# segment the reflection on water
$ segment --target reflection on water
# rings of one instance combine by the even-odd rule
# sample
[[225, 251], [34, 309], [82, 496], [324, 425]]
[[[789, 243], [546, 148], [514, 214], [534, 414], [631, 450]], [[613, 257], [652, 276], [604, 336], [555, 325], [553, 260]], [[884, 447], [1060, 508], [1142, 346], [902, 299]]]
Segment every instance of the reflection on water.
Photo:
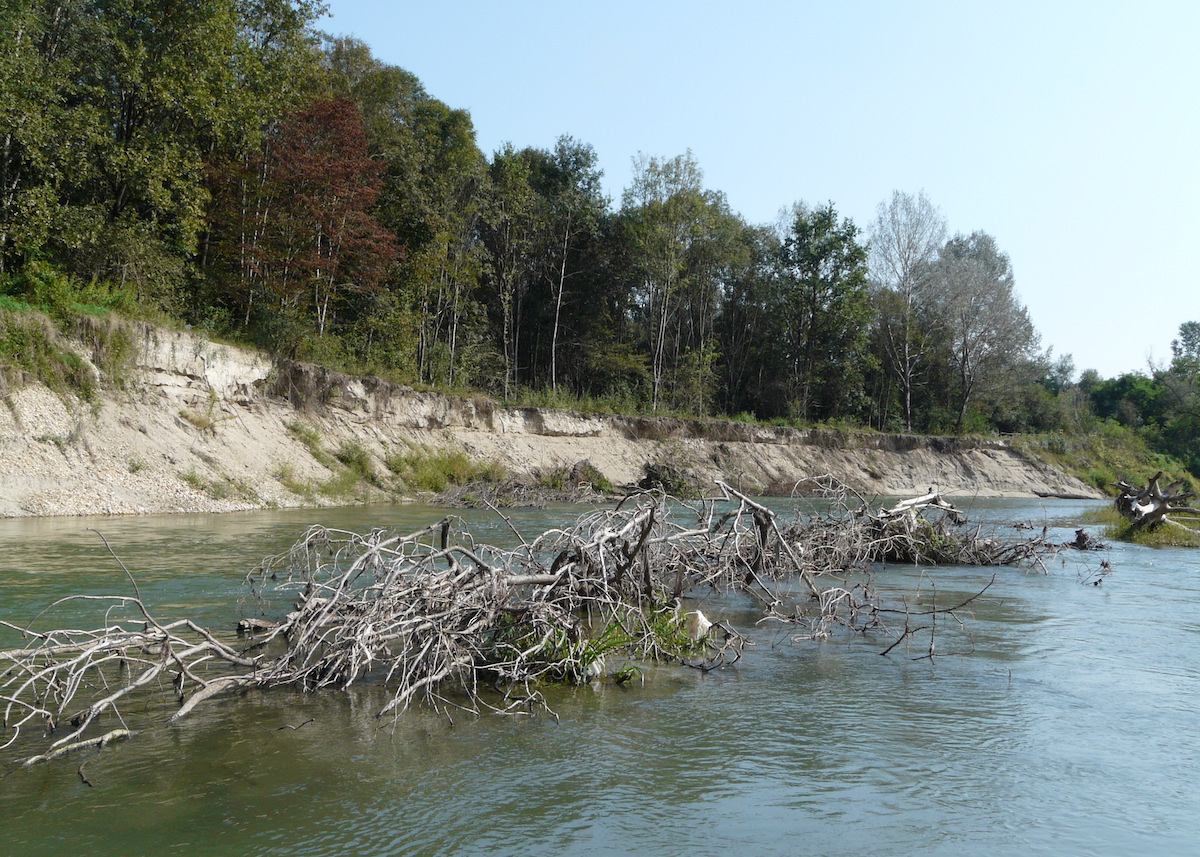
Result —
[[[922, 660], [928, 637], [880, 658], [886, 639], [854, 638], [794, 643], [786, 632], [754, 631], [757, 646], [733, 669], [706, 674], [669, 667], [652, 668], [643, 687], [557, 689], [549, 694], [554, 717], [455, 719], [415, 710], [394, 721], [375, 721], [382, 691], [370, 688], [347, 694], [256, 693], [210, 706], [177, 726], [153, 730], [122, 746], [0, 779], [0, 829], [4, 855], [129, 854], [644, 854], [1076, 854], [1185, 853], [1199, 842], [1200, 722], [1192, 709], [1200, 684], [1200, 591], [1194, 552], [1119, 547], [1107, 555], [1117, 572], [1098, 587], [1078, 583], [1079, 563], [1097, 565], [1097, 555], [1070, 555], [1043, 574], [1000, 569], [995, 586], [963, 613], [968, 631], [938, 639], [962, 654]], [[200, 611], [214, 623], [231, 622], [243, 574], [263, 555], [283, 549], [315, 518], [331, 526], [418, 528], [442, 515], [436, 508], [407, 507], [141, 519], [0, 522], [0, 618], [24, 622], [44, 604], [77, 587], [120, 593], [129, 584], [86, 525], [101, 529], [163, 615]], [[974, 517], [1034, 521], [1065, 542], [1088, 504], [990, 500], [975, 504]], [[981, 589], [992, 571], [941, 568], [924, 577], [943, 604]], [[913, 588], [920, 575], [909, 568], [888, 568], [879, 579], [893, 595]], [[704, 609], [745, 625], [753, 621], [746, 604], [714, 599]], [[514, 522], [533, 531], [567, 511], [518, 513]], [[499, 540], [508, 526], [480, 513]], [[92, 789], [76, 774], [82, 762]]]

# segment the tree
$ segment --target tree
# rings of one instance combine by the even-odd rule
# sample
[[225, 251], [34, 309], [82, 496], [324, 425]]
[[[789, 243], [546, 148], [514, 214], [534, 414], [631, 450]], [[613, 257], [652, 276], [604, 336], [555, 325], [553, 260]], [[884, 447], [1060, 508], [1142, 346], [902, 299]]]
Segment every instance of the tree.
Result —
[[[380, 228], [371, 211], [380, 191], [380, 166], [366, 155], [365, 131], [356, 106], [351, 100], [321, 100], [290, 117], [275, 135], [265, 140], [257, 161], [250, 162], [247, 172], [224, 185], [220, 201], [226, 239], [217, 241], [217, 252], [227, 253], [226, 267], [236, 285], [232, 291], [241, 297], [247, 322], [257, 301], [269, 298], [275, 319], [274, 347], [296, 347], [304, 329], [314, 329], [318, 340], [328, 333], [344, 300], [379, 288], [396, 254], [394, 237]], [[278, 322], [297, 322], [302, 328], [295, 331]]]
[[381, 225], [396, 237], [400, 261], [358, 326], [365, 344], [377, 361], [398, 368], [426, 383], [469, 384], [483, 381], [482, 368], [491, 358], [487, 335], [487, 313], [477, 298], [487, 264], [482, 225], [486, 207], [487, 163], [477, 146], [470, 115], [430, 96], [414, 74], [375, 59], [366, 43], [341, 37], [327, 43], [325, 57], [328, 84], [335, 95], [353, 99], [360, 107], [367, 135], [367, 151], [383, 168], [380, 195], [374, 211]]
[[1171, 370], [1177, 374], [1193, 381], [1200, 377], [1200, 322], [1190, 321], [1182, 324], [1179, 329], [1179, 338], [1172, 341], [1171, 348], [1173, 357], [1171, 366]]
[[745, 251], [739, 256], [741, 263], [730, 270], [725, 285], [718, 315], [718, 331], [723, 373], [722, 384], [723, 405], [727, 413], [751, 412], [764, 413], [764, 395], [773, 375], [770, 357], [773, 351], [775, 295], [778, 288], [781, 238], [771, 227], [745, 227], [740, 236]]
[[0, 269], [13, 270], [34, 259], [83, 277], [108, 280], [136, 289], [140, 301], [179, 310], [184, 306], [182, 290], [191, 261], [205, 265], [210, 195], [208, 181], [214, 164], [233, 158], [280, 111], [271, 109], [308, 79], [299, 69], [312, 57], [307, 27], [320, 10], [314, 2], [283, 0], [165, 0], [61, 0], [53, 3], [13, 0], [0, 9]]
[[557, 360], [563, 299], [567, 278], [577, 272], [570, 270], [569, 262], [576, 242], [585, 237], [594, 237], [607, 204], [601, 189], [602, 171], [596, 167], [597, 158], [593, 148], [568, 136], [561, 136], [549, 158], [541, 159], [540, 167], [532, 178], [542, 200], [543, 214], [542, 220], [553, 243], [553, 254], [547, 253], [547, 260], [553, 260], [548, 272], [554, 291], [554, 306], [550, 353], [550, 389], [557, 389], [558, 371]]
[[[309, 304], [319, 337], [325, 335], [338, 301], [347, 294], [366, 292], [379, 287], [396, 255], [394, 237], [380, 228], [371, 211], [380, 193], [380, 165], [367, 156], [365, 130], [357, 107], [351, 100], [320, 100], [289, 121], [273, 151], [272, 168], [287, 197], [279, 214], [281, 244], [266, 250], [271, 257], [278, 253], [295, 261], [279, 281], [279, 296], [287, 302], [293, 295]], [[274, 259], [261, 254], [258, 262], [270, 264]]]
[[863, 388], [862, 375], [869, 311], [867, 284], [867, 251], [858, 241], [858, 229], [850, 219], [839, 217], [832, 202], [814, 210], [801, 203], [794, 206], [788, 234], [782, 244], [780, 281], [774, 317], [783, 392], [792, 414], [803, 419], [839, 417], [854, 411]]
[[888, 367], [897, 380], [906, 432], [913, 430], [913, 390], [930, 357], [933, 317], [929, 310], [934, 263], [945, 239], [945, 219], [922, 192], [915, 196], [895, 190], [889, 203], [879, 203], [870, 232], [870, 267], [872, 279], [878, 289], [889, 294], [880, 297], [878, 327]]
[[703, 202], [702, 173], [690, 154], [665, 161], [642, 154], [634, 160], [634, 171], [630, 186], [624, 190], [622, 211], [641, 280], [640, 306], [651, 365], [651, 405], [657, 411], [667, 364], [668, 328], [686, 270], [686, 254], [691, 242], [698, 238], [697, 213]]
[[1037, 336], [1026, 309], [1016, 298], [1011, 264], [1007, 255], [999, 250], [993, 237], [980, 230], [968, 236], [957, 235], [947, 242], [935, 267], [935, 282], [937, 309], [948, 334], [951, 360], [958, 381], [956, 431], [963, 431], [968, 407], [983, 388], [994, 390], [1002, 385], [1008, 372], [1032, 355], [1037, 345]]
[[519, 307], [521, 298], [533, 276], [535, 244], [538, 232], [537, 194], [531, 185], [531, 168], [527, 157], [508, 143], [494, 156], [489, 168], [488, 203], [482, 221], [483, 239], [488, 251], [490, 272], [496, 294], [500, 317], [500, 343], [503, 356], [503, 395], [508, 399], [512, 387], [518, 380], [520, 345]]
[[[452, 109], [436, 99], [423, 99], [414, 104], [415, 142], [420, 152], [413, 170], [397, 174], [387, 188], [383, 209], [408, 251], [399, 276], [418, 323], [417, 360], [420, 379], [452, 385], [476, 382], [486, 346], [486, 313], [475, 298], [486, 262], [486, 251], [479, 237], [487, 164], [476, 144], [470, 116], [466, 111]], [[396, 199], [411, 188], [411, 203]]]
[[77, 95], [94, 122], [87, 169], [72, 176], [65, 193], [72, 210], [71, 227], [63, 232], [63, 254], [76, 273], [131, 281], [159, 302], [173, 303], [172, 289], [182, 277], [183, 262], [197, 252], [206, 217], [205, 155], [237, 129], [230, 93], [238, 91], [234, 58], [239, 52], [239, 15], [234, 0], [206, 3], [183, 0], [95, 0], [86, 4], [92, 30], [82, 47]]
[[56, 16], [49, 15], [42, 4], [28, 0], [0, 5], [0, 83], [0, 276], [18, 268], [29, 258], [38, 257], [50, 239], [60, 208], [60, 187], [69, 173], [80, 166], [65, 157], [85, 136], [79, 126], [79, 113], [68, 108], [67, 99], [75, 94], [73, 81], [79, 70], [70, 24], [80, 16], [77, 8], [60, 8]]
[[1163, 399], [1162, 386], [1153, 379], [1141, 373], [1129, 372], [1115, 378], [1098, 381], [1090, 386], [1089, 393], [1092, 408], [1097, 417], [1104, 419], [1113, 419], [1128, 427], [1139, 428], [1149, 424], [1158, 425], [1163, 421], [1166, 409]]
[[646, 393], [650, 388], [647, 356], [640, 341], [636, 310], [637, 278], [634, 274], [623, 225], [618, 215], [607, 213], [600, 219], [598, 234], [588, 242], [580, 259], [582, 266], [572, 280], [569, 334], [573, 358], [562, 366], [564, 373], [577, 394], [617, 398], [635, 406], [647, 400]]
[[438, 203], [437, 170], [431, 166], [440, 144], [430, 138], [426, 104], [433, 101], [415, 75], [397, 66], [386, 64], [375, 58], [367, 44], [352, 38], [335, 38], [326, 43], [323, 58], [327, 83], [334, 96], [355, 100], [363, 117], [369, 156], [382, 166], [382, 184], [374, 212], [381, 225], [394, 235], [397, 242], [399, 263], [355, 323], [356, 352], [377, 371], [388, 371], [412, 378], [426, 378], [425, 372], [432, 364], [438, 336], [419, 309], [434, 288], [422, 278], [434, 266], [430, 258], [443, 216], [434, 210]]
[[1183, 460], [1191, 472], [1200, 477], [1200, 322], [1190, 321], [1182, 324], [1179, 329], [1179, 337], [1171, 342], [1172, 360], [1168, 368], [1155, 368], [1155, 379], [1162, 389], [1162, 401], [1165, 412], [1162, 419], [1162, 445], [1165, 450]]
[[631, 256], [639, 279], [638, 312], [650, 358], [652, 408], [658, 409], [666, 388], [682, 392], [684, 400], [677, 403], [692, 410], [702, 410], [716, 379], [715, 322], [721, 283], [731, 254], [737, 252], [740, 221], [732, 214], [722, 193], [703, 190], [703, 173], [690, 153], [667, 160], [642, 155], [635, 160], [631, 185], [624, 191], [621, 215]]

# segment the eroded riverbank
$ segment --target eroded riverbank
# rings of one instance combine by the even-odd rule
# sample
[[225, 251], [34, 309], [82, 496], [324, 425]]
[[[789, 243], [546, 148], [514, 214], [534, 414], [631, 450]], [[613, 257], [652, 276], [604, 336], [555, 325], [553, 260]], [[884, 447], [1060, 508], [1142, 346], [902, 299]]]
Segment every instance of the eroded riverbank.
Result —
[[[36, 384], [7, 391], [0, 413], [0, 517], [194, 512], [355, 503], [391, 498], [385, 461], [390, 454], [415, 448], [461, 451], [519, 477], [589, 461], [613, 485], [630, 485], [644, 477], [646, 463], [671, 463], [703, 483], [719, 478], [751, 492], [784, 491], [800, 479], [829, 473], [862, 493], [885, 495], [919, 494], [935, 484], [945, 495], [1096, 497], [1094, 489], [1018, 452], [1002, 439], [938, 438], [769, 427], [730, 422], [631, 417], [499, 405], [483, 397], [461, 397], [421, 392], [375, 378], [347, 376], [307, 364], [273, 362], [264, 354], [210, 342], [192, 334], [133, 324], [133, 356], [119, 386], [102, 377], [97, 399], [85, 404]], [[359, 464], [378, 478], [349, 480], [337, 453], [348, 448], [365, 453]]]

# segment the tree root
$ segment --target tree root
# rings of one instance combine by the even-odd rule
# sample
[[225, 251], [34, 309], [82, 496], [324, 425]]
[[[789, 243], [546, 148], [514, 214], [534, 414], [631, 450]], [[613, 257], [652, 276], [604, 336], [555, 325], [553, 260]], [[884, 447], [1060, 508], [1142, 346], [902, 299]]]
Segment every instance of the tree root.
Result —
[[1143, 486], [1135, 486], [1122, 480], [1112, 484], [1121, 491], [1115, 501], [1115, 507], [1124, 518], [1129, 521], [1134, 532], [1141, 530], [1151, 531], [1164, 524], [1178, 526], [1194, 534], [1200, 531], [1177, 520], [1170, 519], [1167, 515], [1181, 515], [1195, 523], [1200, 516], [1200, 509], [1181, 504], [1195, 496], [1195, 492], [1183, 489], [1184, 482], [1175, 482], [1164, 489], [1158, 484], [1163, 474], [1160, 470]]

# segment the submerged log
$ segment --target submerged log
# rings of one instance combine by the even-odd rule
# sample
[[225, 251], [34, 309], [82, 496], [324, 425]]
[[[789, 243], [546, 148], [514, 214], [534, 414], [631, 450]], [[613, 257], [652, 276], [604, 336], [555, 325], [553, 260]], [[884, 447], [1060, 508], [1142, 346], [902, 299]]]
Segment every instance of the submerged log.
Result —
[[273, 621], [255, 617], [246, 617], [239, 620], [237, 624], [237, 631], [239, 635], [252, 635], [270, 632], [278, 627], [279, 623]]

